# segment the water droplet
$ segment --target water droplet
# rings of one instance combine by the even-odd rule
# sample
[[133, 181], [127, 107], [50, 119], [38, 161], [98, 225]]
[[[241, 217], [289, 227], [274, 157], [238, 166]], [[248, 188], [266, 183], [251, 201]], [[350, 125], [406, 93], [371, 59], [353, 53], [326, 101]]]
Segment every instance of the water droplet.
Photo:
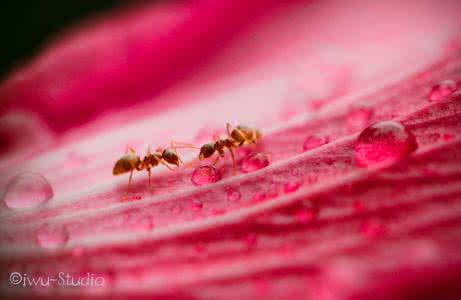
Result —
[[203, 203], [197, 200], [193, 200], [192, 203], [192, 210], [195, 211], [200, 211], [203, 207]]
[[274, 198], [278, 196], [279, 194], [279, 187], [276, 183], [272, 183], [269, 187], [266, 193], [267, 198]]
[[151, 217], [149, 216], [147, 216], [142, 218], [135, 223], [134, 229], [138, 231], [149, 231], [153, 229], [154, 229], [154, 223]]
[[71, 250], [71, 252], [72, 256], [76, 257], [80, 257], [84, 255], [85, 251], [85, 249], [84, 248], [79, 246], [80, 247], [76, 247]]
[[360, 200], [356, 200], [352, 203], [353, 209], [356, 211], [354, 212], [360, 213], [364, 211], [365, 211], [366, 207], [363, 203], [364, 202], [358, 201]]
[[200, 253], [198, 254], [203, 254], [207, 250], [206, 248], [206, 244], [202, 242], [200, 242], [196, 244], [194, 248], [195, 252]]
[[43, 225], [37, 232], [37, 242], [40, 246], [44, 248], [51, 249], [57, 248], [63, 246], [68, 242], [69, 238], [69, 234], [65, 227], [57, 227], [53, 228], [48, 225]]
[[8, 184], [3, 198], [7, 207], [14, 209], [29, 208], [36, 207], [45, 203], [53, 197], [53, 189], [45, 177], [37, 173], [23, 173], [12, 178]]
[[400, 123], [392, 121], [385, 121], [376, 123], [366, 128], [359, 136], [355, 145], [355, 156], [358, 166], [370, 166], [374, 164], [387, 162], [388, 163], [397, 161], [409, 155], [417, 149], [417, 144], [414, 135], [409, 131]]
[[182, 212], [182, 208], [179, 206], [178, 205], [174, 205], [171, 209], [172, 213], [178, 215], [176, 214], [180, 214]]
[[386, 234], [386, 228], [384, 225], [377, 221], [367, 221], [369, 222], [364, 222], [361, 227], [361, 230], [362, 234], [369, 238], [377, 238], [382, 236]]
[[346, 122], [349, 129], [352, 130], [362, 129], [367, 126], [373, 113], [372, 109], [366, 108], [356, 108], [358, 109], [351, 110], [348, 114], [346, 118]]
[[221, 175], [219, 171], [215, 168], [212, 166], [201, 166], [197, 168], [196, 168], [193, 173], [191, 179], [192, 183], [195, 185], [199, 186], [213, 183], [218, 181], [221, 179]]
[[248, 248], [251, 248], [256, 246], [258, 239], [256, 234], [254, 233], [248, 233], [245, 238], [245, 242]]
[[455, 81], [451, 80], [444, 80], [438, 84], [434, 85], [431, 89], [429, 93], [429, 100], [432, 101], [440, 101], [445, 99], [449, 96], [454, 92], [455, 92], [457, 88], [457, 84]]
[[72, 151], [68, 153], [67, 156], [66, 160], [64, 162], [64, 167], [67, 168], [76, 168], [80, 167], [88, 162], [88, 158], [77, 152]]
[[213, 208], [211, 212], [212, 214], [213, 215], [221, 215], [225, 213], [226, 212], [225, 209], [214, 208], [214, 210]]
[[454, 139], [454, 135], [452, 134], [443, 134], [443, 139], [446, 141], [450, 141]]
[[238, 191], [230, 188], [226, 190], [227, 194], [227, 197], [228, 201], [233, 202], [239, 201], [241, 198], [241, 193]]
[[251, 200], [256, 203], [259, 202], [264, 201], [267, 197], [266, 193], [263, 191], [259, 191], [255, 193]]
[[302, 224], [306, 224], [316, 219], [318, 215], [319, 211], [319, 208], [315, 206], [310, 206], [312, 207], [303, 207], [297, 210], [295, 214], [295, 217], [298, 222]]
[[293, 181], [295, 182], [291, 182], [285, 183], [284, 188], [284, 192], [286, 193], [290, 193], [294, 192], [300, 188], [303, 183], [304, 182], [298, 181]]
[[303, 144], [303, 150], [306, 151], [313, 149], [328, 143], [330, 138], [326, 137], [308, 136], [305, 140]]
[[242, 172], [247, 173], [252, 172], [266, 167], [269, 165], [269, 161], [268, 156], [262, 153], [255, 153], [245, 158], [242, 163], [241, 168]]

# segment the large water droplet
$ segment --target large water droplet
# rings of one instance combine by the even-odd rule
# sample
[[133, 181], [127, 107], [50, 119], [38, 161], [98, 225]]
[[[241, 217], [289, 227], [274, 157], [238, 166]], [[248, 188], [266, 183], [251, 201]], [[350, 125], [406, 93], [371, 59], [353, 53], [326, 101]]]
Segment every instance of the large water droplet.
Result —
[[359, 136], [355, 145], [355, 156], [358, 166], [370, 166], [377, 163], [388, 163], [397, 161], [409, 155], [417, 149], [417, 144], [414, 135], [409, 131], [400, 123], [392, 121], [385, 121], [376, 123], [366, 128]]
[[53, 189], [45, 177], [37, 173], [23, 173], [12, 178], [8, 184], [3, 198], [7, 207], [14, 209], [31, 208], [36, 207], [47, 202], [47, 201], [53, 197]]
[[303, 150], [306, 151], [313, 149], [328, 143], [329, 142], [329, 138], [325, 137], [309, 136], [305, 139], [305, 140], [303, 144]]
[[269, 161], [268, 156], [262, 153], [255, 153], [245, 158], [242, 163], [241, 168], [242, 172], [247, 173], [255, 171], [263, 168], [268, 166], [269, 165]]
[[457, 84], [455, 81], [451, 80], [444, 80], [438, 84], [433, 86], [430, 91], [429, 94], [429, 100], [432, 101], [440, 101], [445, 99], [449, 96], [454, 92], [455, 92], [457, 88]]
[[69, 234], [65, 227], [57, 227], [53, 228], [48, 225], [42, 225], [37, 232], [37, 242], [41, 247], [49, 249], [57, 248], [63, 246], [68, 242], [69, 238]]
[[220, 180], [221, 179], [221, 175], [219, 171], [217, 169], [212, 166], [201, 166], [197, 168], [196, 168], [193, 173], [191, 179], [192, 183], [198, 186], [204, 185], [216, 182]]

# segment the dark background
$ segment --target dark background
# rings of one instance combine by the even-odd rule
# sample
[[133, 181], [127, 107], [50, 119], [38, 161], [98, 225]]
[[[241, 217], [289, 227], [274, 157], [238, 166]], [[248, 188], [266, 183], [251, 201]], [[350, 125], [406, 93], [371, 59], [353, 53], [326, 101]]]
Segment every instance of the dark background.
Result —
[[33, 56], [51, 39], [65, 28], [78, 22], [78, 21], [86, 18], [122, 5], [126, 1], [118, 0], [43, 0], [21, 1], [12, 1], [6, 0], [0, 7], [0, 28], [1, 39], [0, 50], [0, 81], [3, 81], [8, 74], [12, 69]]

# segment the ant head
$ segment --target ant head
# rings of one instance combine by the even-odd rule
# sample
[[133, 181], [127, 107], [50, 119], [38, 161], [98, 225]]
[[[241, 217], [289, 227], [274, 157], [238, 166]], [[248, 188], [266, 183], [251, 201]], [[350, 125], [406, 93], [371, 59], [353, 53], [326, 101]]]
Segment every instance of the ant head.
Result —
[[162, 157], [167, 163], [177, 165], [175, 166], [179, 166], [181, 161], [179, 157], [176, 152], [170, 149], [165, 149], [162, 153]]
[[129, 151], [131, 152], [121, 157], [115, 164], [113, 168], [113, 175], [117, 175], [132, 171], [133, 170], [137, 168], [141, 163], [140, 157], [133, 152]]
[[199, 159], [202, 160], [211, 156], [215, 151], [215, 147], [214, 143], [208, 143], [206, 144], [205, 144], [200, 148]]

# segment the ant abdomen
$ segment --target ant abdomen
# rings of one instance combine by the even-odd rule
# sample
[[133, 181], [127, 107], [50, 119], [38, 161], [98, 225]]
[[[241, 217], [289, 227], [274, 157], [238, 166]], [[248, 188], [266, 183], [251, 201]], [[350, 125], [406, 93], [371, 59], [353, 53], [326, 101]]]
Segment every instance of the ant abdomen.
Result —
[[129, 172], [135, 169], [143, 168], [140, 166], [142, 165], [140, 157], [132, 153], [128, 153], [120, 158], [116, 163], [114, 166], [113, 171], [113, 175], [117, 175]]

